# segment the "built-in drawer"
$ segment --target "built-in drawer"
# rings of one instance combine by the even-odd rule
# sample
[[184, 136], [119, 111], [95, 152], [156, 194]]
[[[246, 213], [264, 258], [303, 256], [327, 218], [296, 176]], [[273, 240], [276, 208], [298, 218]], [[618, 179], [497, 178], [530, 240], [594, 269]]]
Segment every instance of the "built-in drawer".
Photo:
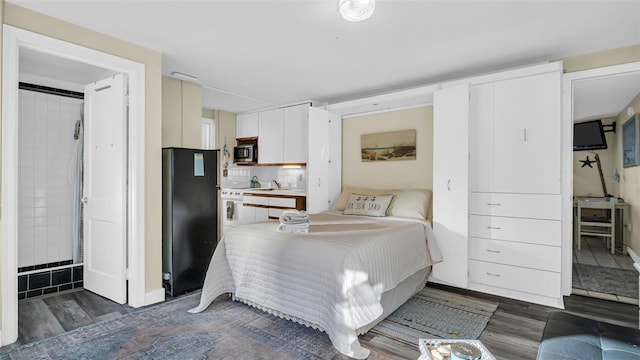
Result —
[[561, 220], [561, 195], [535, 194], [518, 194], [496, 193], [485, 193], [471, 192], [469, 200], [469, 213], [476, 215], [488, 215], [555, 220]]
[[472, 237], [514, 241], [555, 246], [561, 246], [561, 222], [557, 220], [547, 220], [477, 215], [469, 215], [469, 235]]
[[477, 238], [471, 237], [469, 240], [469, 256], [471, 259], [535, 269], [559, 272], [561, 271], [561, 248], [555, 246], [539, 245], [506, 241]]
[[294, 198], [274, 197], [270, 197], [269, 200], [269, 205], [271, 206], [288, 208], [295, 209], [296, 207], [296, 199]]
[[269, 197], [257, 196], [250, 195], [247, 195], [243, 196], [243, 204], [248, 205], [263, 205], [267, 206], [269, 203]]
[[469, 281], [473, 282], [507, 289], [556, 298], [561, 294], [561, 280], [560, 273], [526, 268], [508, 265], [487, 262], [475, 260], [469, 260]]
[[268, 216], [271, 218], [279, 218], [282, 214], [284, 211], [288, 211], [286, 210], [274, 208], [269, 208], [268, 211]]

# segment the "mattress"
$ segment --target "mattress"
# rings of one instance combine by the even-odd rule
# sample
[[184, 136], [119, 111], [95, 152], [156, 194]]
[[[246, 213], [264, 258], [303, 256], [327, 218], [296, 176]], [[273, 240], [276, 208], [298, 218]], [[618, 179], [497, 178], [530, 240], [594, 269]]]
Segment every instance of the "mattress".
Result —
[[[360, 346], [357, 336], [388, 315], [383, 304], [383, 293], [394, 294], [393, 289], [441, 259], [429, 224], [423, 220], [390, 217], [378, 218], [323, 213], [311, 216], [309, 230], [307, 234], [290, 234], [277, 231], [278, 222], [269, 222], [237, 227], [227, 232], [216, 249], [207, 272], [199, 306], [190, 312], [203, 311], [216, 297], [224, 293], [232, 293], [235, 299], [276, 315], [326, 332], [337, 351], [355, 358], [366, 358], [370, 352]], [[390, 299], [387, 307], [392, 308], [407, 296]], [[417, 289], [411, 288], [409, 294]]]

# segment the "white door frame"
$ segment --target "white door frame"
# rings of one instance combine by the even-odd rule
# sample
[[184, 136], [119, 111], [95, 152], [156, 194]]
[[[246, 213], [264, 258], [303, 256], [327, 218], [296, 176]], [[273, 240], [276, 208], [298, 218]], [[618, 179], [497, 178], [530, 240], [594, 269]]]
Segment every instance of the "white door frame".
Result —
[[3, 24], [2, 115], [2, 166], [1, 207], [2, 211], [1, 253], [1, 321], [0, 346], [16, 342], [18, 334], [17, 242], [18, 142], [17, 138], [18, 120], [18, 101], [19, 47], [26, 47], [41, 52], [113, 70], [127, 75], [129, 80], [128, 173], [127, 235], [128, 241], [128, 293], [130, 306], [139, 307], [145, 305], [145, 169], [145, 65], [112, 55]]
[[562, 122], [562, 188], [562, 193], [565, 197], [562, 203], [562, 279], [562, 289], [563, 295], [567, 296], [571, 294], [572, 286], [573, 229], [573, 150], [572, 146], [573, 142], [573, 82], [640, 71], [640, 62], [635, 62], [626, 64], [616, 65], [568, 73], [563, 75], [562, 90], [562, 105], [563, 109]]

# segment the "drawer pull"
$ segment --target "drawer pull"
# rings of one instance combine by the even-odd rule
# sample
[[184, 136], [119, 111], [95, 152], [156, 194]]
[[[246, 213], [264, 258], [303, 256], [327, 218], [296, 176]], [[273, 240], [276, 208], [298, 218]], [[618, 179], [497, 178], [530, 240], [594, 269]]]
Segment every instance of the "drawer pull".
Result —
[[501, 230], [501, 227], [497, 227], [487, 226], [488, 229], [499, 230]]
[[502, 275], [498, 274], [495, 274], [487, 272], [486, 274], [493, 277], [499, 277]]
[[486, 249], [487, 252], [494, 253], [501, 253], [501, 251], [499, 250]]
[[501, 206], [501, 204], [499, 203], [487, 203], [488, 206]]

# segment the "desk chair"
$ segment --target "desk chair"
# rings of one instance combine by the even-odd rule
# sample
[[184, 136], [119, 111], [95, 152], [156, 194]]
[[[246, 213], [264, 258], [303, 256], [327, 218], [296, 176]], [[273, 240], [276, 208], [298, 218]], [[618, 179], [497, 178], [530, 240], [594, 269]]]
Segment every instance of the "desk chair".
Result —
[[[602, 237], [605, 241], [607, 248], [611, 250], [611, 254], [615, 254], [615, 236], [616, 232], [615, 228], [616, 220], [615, 201], [597, 200], [585, 200], [578, 200], [577, 213], [577, 248], [579, 252], [581, 248], [581, 237], [584, 235]], [[585, 215], [582, 211], [586, 209], [596, 209], [605, 210], [602, 216]]]

